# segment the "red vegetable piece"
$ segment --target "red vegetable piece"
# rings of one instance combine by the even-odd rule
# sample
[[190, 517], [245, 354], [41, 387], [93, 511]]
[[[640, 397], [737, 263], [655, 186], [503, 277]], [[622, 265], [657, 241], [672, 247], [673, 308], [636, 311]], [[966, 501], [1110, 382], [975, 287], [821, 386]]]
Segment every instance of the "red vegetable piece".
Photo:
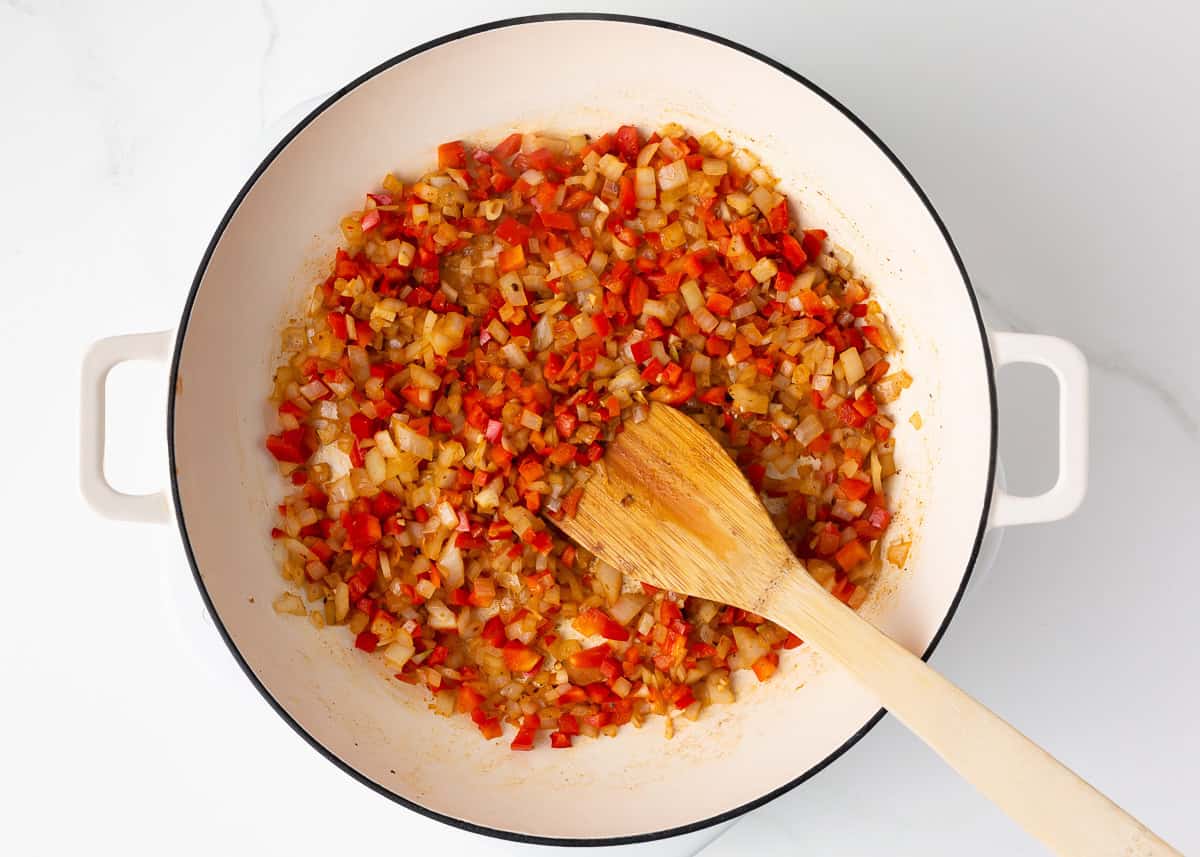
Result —
[[302, 464], [307, 460], [308, 455], [304, 440], [304, 430], [300, 428], [286, 431], [278, 435], [268, 435], [266, 442], [267, 450], [280, 462]]
[[476, 723], [484, 738], [490, 740], [502, 736], [502, 728], [497, 718], [487, 718]]
[[568, 656], [568, 661], [572, 667], [579, 669], [588, 668], [598, 668], [603, 661], [611, 654], [612, 650], [608, 643], [603, 643], [597, 646], [579, 651]]
[[500, 648], [506, 668], [512, 672], [530, 672], [537, 668], [543, 657], [524, 644], [516, 640], [509, 640]]
[[532, 234], [532, 230], [519, 222], [509, 215], [501, 221], [496, 228], [494, 234], [508, 244], [513, 246], [524, 245]]
[[803, 231], [802, 247], [804, 252], [809, 259], [814, 259], [822, 252], [823, 244], [827, 237], [827, 231], [820, 229], [808, 229]]
[[589, 636], [598, 634], [608, 639], [623, 642], [629, 640], [629, 631], [606, 613], [598, 608], [589, 608], [579, 615], [575, 621], [575, 627], [582, 633]]
[[635, 126], [623, 125], [618, 130], [615, 136], [616, 146], [621, 155], [627, 163], [631, 164], [635, 163], [641, 147], [638, 130]]
[[361, 412], [351, 415], [349, 422], [351, 431], [357, 439], [362, 440], [369, 438], [374, 435], [372, 421]]
[[329, 312], [326, 317], [327, 323], [335, 336], [343, 341], [348, 338], [348, 330], [345, 313], [340, 312]]
[[864, 545], [857, 538], [848, 542], [835, 552], [834, 558], [838, 565], [847, 573], [869, 558], [869, 553]]
[[462, 713], [470, 714], [479, 709], [483, 701], [483, 695], [465, 683], [459, 687], [456, 702], [456, 710]]
[[555, 426], [561, 440], [567, 440], [574, 434], [578, 424], [578, 417], [574, 412], [567, 410], [555, 417]]
[[849, 500], [854, 501], [862, 500], [871, 490], [872, 486], [870, 482], [856, 478], [844, 478], [839, 484], [839, 489], [844, 496]]
[[355, 641], [355, 646], [360, 649], [368, 653], [374, 652], [378, 644], [379, 639], [377, 635], [365, 629], [357, 635]]
[[[619, 211], [623, 218], [628, 219], [633, 217], [637, 211], [636, 192], [632, 178], [628, 176], [622, 176], [618, 183], [618, 193]], [[629, 243], [623, 236], [622, 238], [623, 243]], [[633, 242], [636, 244], [636, 237]]]
[[574, 231], [577, 227], [577, 222], [574, 214], [566, 211], [542, 211], [538, 216], [546, 228], [551, 229], [565, 231]]
[[382, 529], [379, 519], [373, 515], [365, 512], [354, 514], [348, 514], [343, 522], [346, 529], [348, 541], [352, 547], [358, 549], [370, 547], [378, 542], [382, 537]]
[[523, 135], [519, 133], [513, 133], [507, 137], [499, 144], [491, 150], [491, 156], [497, 160], [506, 161], [519, 151], [522, 143]]
[[505, 629], [502, 620], [497, 616], [492, 616], [485, 624], [481, 633], [482, 638], [494, 647], [501, 647], [505, 641]]
[[532, 730], [520, 728], [510, 745], [511, 749], [515, 751], [528, 751], [533, 749], [533, 743], [536, 732]]
[[465, 150], [462, 142], [457, 140], [441, 144], [437, 149], [439, 171], [449, 168], [462, 168], [466, 166]]

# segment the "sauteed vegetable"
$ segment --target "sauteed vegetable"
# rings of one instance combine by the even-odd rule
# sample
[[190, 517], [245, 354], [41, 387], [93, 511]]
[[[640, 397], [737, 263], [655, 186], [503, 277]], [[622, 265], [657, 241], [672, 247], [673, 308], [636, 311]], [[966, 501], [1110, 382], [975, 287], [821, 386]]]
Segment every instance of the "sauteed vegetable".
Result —
[[390, 174], [341, 225], [345, 241], [299, 322], [286, 329], [272, 396], [279, 422], [265, 442], [291, 487], [273, 531], [290, 590], [275, 602], [277, 612], [309, 616], [315, 626], [346, 626], [357, 648], [382, 659], [398, 681], [427, 687], [436, 713], [468, 715], [489, 740], [515, 726], [512, 749], [568, 748], [576, 736], [611, 735], [654, 714], [695, 719], [707, 705], [734, 702], [732, 671], [750, 670], [763, 682], [776, 671], [781, 651], [802, 645], [795, 636], [745, 611], [632, 583], [562, 537], [551, 522], [573, 514], [582, 489], [624, 421], [644, 419], [648, 400], [675, 404], [708, 428], [736, 460], [811, 575], [853, 608], [865, 600], [891, 514], [883, 483], [894, 472], [892, 420], [884, 410], [912, 380], [891, 366], [896, 340], [867, 283], [853, 272], [851, 257], [819, 229], [800, 223], [770, 171], [753, 154], [709, 133], [698, 140], [676, 125], [652, 134], [626, 125], [595, 138], [512, 134], [490, 150], [457, 140], [438, 147], [437, 169], [408, 184]]

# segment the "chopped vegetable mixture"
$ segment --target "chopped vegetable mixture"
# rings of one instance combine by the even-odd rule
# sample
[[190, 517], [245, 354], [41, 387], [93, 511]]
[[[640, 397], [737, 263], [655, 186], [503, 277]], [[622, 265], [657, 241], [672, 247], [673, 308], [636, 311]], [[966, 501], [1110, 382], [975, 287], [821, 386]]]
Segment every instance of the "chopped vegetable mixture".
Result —
[[277, 612], [308, 616], [315, 626], [345, 626], [358, 649], [385, 662], [398, 681], [427, 688], [436, 713], [468, 715], [487, 740], [512, 727], [511, 749], [569, 748], [577, 736], [611, 735], [654, 714], [694, 719], [709, 705], [734, 701], [731, 671], [750, 670], [764, 682], [799, 638], [744, 610], [634, 584], [565, 539], [550, 522], [572, 515], [594, 464], [626, 420], [644, 420], [650, 400], [678, 406], [711, 431], [758, 490], [775, 523], [816, 580], [853, 608], [863, 603], [891, 517], [883, 482], [893, 473], [893, 420], [882, 411], [912, 380], [889, 364], [895, 336], [848, 255], [817, 228], [801, 229], [773, 174], [750, 153], [710, 133], [698, 140], [676, 125], [651, 135], [626, 125], [596, 138], [512, 134], [490, 150], [457, 140], [437, 147], [437, 169], [409, 185], [390, 174], [340, 226], [345, 239], [299, 324], [286, 328], [273, 393], [279, 423], [265, 443], [291, 488], [273, 532], [290, 590], [275, 602]]

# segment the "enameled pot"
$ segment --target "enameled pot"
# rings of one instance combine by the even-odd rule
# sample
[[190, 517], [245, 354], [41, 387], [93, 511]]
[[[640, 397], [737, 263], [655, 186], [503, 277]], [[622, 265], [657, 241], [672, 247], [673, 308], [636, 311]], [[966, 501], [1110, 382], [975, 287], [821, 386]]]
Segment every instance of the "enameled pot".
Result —
[[[337, 223], [386, 172], [415, 176], [431, 164], [437, 143], [459, 137], [493, 143], [512, 130], [600, 132], [630, 122], [653, 129], [673, 119], [699, 134], [711, 129], [750, 148], [778, 174], [803, 223], [819, 225], [849, 251], [893, 319], [902, 343], [901, 364], [916, 380], [898, 404], [896, 501], [899, 511], [888, 538], [913, 540], [905, 568], [887, 567], [862, 613], [910, 650], [929, 656], [955, 610], [988, 527], [1057, 519], [1082, 501], [1086, 472], [1086, 365], [1073, 345], [1048, 337], [987, 332], [950, 235], [911, 176], [882, 143], [846, 109], [790, 69], [727, 40], [671, 24], [616, 16], [572, 15], [523, 18], [472, 28], [417, 47], [377, 67], [333, 95], [291, 131], [254, 172], [223, 218], [200, 266], [176, 331], [102, 340], [89, 353], [84, 366], [82, 456], [84, 495], [104, 514], [128, 520], [176, 520], [198, 584], [212, 617], [238, 663], [283, 719], [340, 768], [401, 804], [455, 825], [502, 837], [562, 844], [611, 844], [672, 835], [726, 820], [793, 787], [833, 761], [879, 720], [879, 705], [841, 670], [805, 647], [789, 654], [776, 677], [763, 685], [739, 675], [737, 705], [714, 707], [666, 741], [661, 720], [562, 752], [512, 753], [505, 741], [484, 742], [467, 719], [432, 716], [423, 692], [387, 679], [381, 663], [354, 653], [344, 632], [274, 615], [270, 605], [282, 588], [268, 535], [282, 486], [263, 444], [270, 414], [267, 399], [283, 321], [299, 309], [338, 240]], [[115, 492], [103, 478], [104, 379], [109, 369], [124, 359], [171, 358], [167, 423], [171, 493], [132, 497]], [[1054, 488], [1037, 498], [1015, 498], [995, 489], [997, 422], [995, 367], [1015, 360], [1046, 364], [1060, 381], [1060, 473]], [[914, 411], [923, 419], [919, 431], [907, 419]]]

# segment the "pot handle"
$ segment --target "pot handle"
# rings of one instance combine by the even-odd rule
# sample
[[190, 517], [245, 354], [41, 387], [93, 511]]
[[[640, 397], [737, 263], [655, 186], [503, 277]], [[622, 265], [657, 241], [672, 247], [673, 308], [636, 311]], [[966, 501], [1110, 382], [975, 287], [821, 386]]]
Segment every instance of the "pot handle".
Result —
[[168, 499], [164, 491], [135, 495], [120, 492], [111, 486], [104, 473], [106, 380], [109, 372], [120, 363], [135, 360], [149, 360], [164, 364], [169, 357], [172, 331], [113, 336], [93, 343], [86, 353], [83, 361], [81, 385], [80, 482], [83, 497], [97, 512], [110, 519], [122, 521], [164, 523], [170, 518]]
[[993, 356], [996, 368], [1013, 363], [1032, 363], [1047, 367], [1056, 375], [1059, 387], [1058, 476], [1053, 486], [1044, 493], [1030, 497], [1016, 496], [998, 489], [992, 504], [991, 525], [998, 527], [1055, 521], [1068, 516], [1078, 509], [1086, 495], [1088, 454], [1088, 369], [1085, 357], [1073, 343], [1052, 336], [1007, 332], [992, 333]]

